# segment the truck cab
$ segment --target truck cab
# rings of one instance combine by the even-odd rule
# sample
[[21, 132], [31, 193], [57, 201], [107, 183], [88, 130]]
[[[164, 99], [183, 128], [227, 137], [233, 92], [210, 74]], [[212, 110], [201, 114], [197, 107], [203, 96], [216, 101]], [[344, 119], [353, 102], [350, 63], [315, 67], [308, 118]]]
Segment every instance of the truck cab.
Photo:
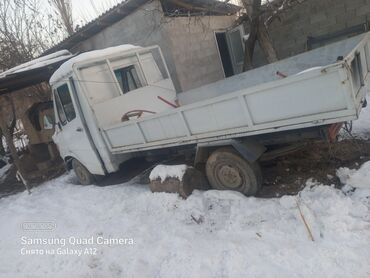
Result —
[[53, 99], [55, 110], [56, 127], [53, 139], [57, 145], [61, 155], [68, 167], [76, 170], [77, 176], [81, 171], [79, 178], [82, 183], [91, 183], [91, 177], [84, 177], [86, 170], [92, 175], [104, 175], [118, 170], [119, 165], [133, 156], [129, 154], [114, 155], [107, 150], [106, 143], [100, 130], [134, 119], [147, 117], [176, 107], [176, 93], [166, 65], [159, 47], [155, 46], [146, 48], [130, 45], [121, 45], [121, 46], [83, 53], [71, 59], [62, 65], [49, 80], [53, 91]]

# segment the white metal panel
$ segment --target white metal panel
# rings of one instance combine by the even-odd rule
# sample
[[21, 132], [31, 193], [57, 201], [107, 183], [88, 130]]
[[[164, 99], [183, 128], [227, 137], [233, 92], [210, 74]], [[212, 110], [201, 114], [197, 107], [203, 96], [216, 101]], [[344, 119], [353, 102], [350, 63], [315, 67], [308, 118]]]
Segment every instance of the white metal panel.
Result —
[[185, 130], [181, 122], [182, 120], [178, 113], [174, 113], [172, 114], [163, 116], [163, 117], [153, 119], [149, 119], [140, 123], [139, 124], [142, 129], [147, 142], [151, 142], [161, 140], [176, 138], [183, 137], [187, 135]]
[[346, 99], [344, 96], [343, 88], [338, 72], [332, 72], [323, 75], [282, 86], [275, 87], [244, 96], [245, 97], [252, 116], [253, 123], [258, 124], [293, 118], [318, 114], [328, 112], [344, 110], [347, 106]]
[[242, 105], [237, 98], [235, 98], [228, 100], [224, 100], [220, 102], [213, 103], [203, 106], [198, 107], [184, 111], [184, 117], [186, 120], [192, 134], [198, 134], [212, 131], [229, 129], [244, 126], [248, 126], [246, 120], [243, 116], [243, 109]]
[[142, 143], [146, 143], [145, 142], [141, 133], [138, 127], [134, 124], [130, 124], [122, 127], [113, 128], [111, 129], [107, 129], [105, 132], [107, 138], [110, 146], [113, 148], [138, 144]]
[[112, 75], [109, 68], [108, 64], [106, 62], [102, 62], [79, 70], [79, 79], [75, 80], [75, 82], [80, 83], [86, 88], [85, 92], [87, 92], [86, 95], [87, 98], [92, 105], [95, 104], [100, 103], [118, 96], [121, 95], [115, 84], [116, 81]]
[[[142, 87], [111, 99], [108, 99], [92, 106], [98, 122], [99, 127], [108, 127], [121, 122], [122, 116], [129, 111], [138, 109], [151, 111], [157, 113], [173, 109], [174, 108], [157, 98], [160, 96], [171, 102], [175, 102], [176, 94], [174, 88], [168, 90], [165, 86], [169, 87], [173, 84], [169, 78], [165, 80], [162, 80], [153, 85]], [[145, 117], [152, 114], [146, 113], [141, 116]]]
[[163, 77], [160, 71], [158, 66], [155, 61], [151, 53], [146, 53], [142, 55], [140, 55], [140, 56], [142, 68], [147, 79], [148, 84], [152, 84], [157, 82], [163, 79]]

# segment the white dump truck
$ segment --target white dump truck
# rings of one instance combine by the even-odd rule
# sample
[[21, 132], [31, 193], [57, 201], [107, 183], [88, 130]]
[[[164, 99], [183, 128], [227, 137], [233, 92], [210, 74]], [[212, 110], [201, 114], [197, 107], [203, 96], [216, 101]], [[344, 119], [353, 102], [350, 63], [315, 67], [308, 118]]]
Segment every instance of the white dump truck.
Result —
[[318, 138], [333, 140], [344, 122], [357, 119], [361, 109], [366, 102], [365, 97], [369, 82], [370, 60], [370, 34], [368, 33], [335, 43], [186, 92], [176, 94], [169, 72], [159, 47], [142, 47], [126, 45], [81, 54], [65, 62], [51, 77], [56, 123], [56, 131], [53, 138], [68, 168], [73, 168], [82, 185], [93, 183], [95, 175], [104, 175], [117, 171], [123, 162], [138, 156], [172, 155], [184, 152], [194, 153], [194, 164], [204, 166], [206, 176], [213, 188], [237, 190], [247, 195], [255, 195], [263, 182], [258, 160], [278, 155], [282, 149], [275, 147], [305, 140]]

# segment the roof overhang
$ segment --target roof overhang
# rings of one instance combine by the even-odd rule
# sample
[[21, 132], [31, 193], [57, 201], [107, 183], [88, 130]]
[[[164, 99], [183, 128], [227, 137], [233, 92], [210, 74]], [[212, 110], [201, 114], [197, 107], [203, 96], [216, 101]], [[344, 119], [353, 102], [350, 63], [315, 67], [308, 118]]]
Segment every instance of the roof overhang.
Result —
[[9, 74], [2, 78], [0, 78], [0, 95], [11, 93], [18, 90], [26, 88], [30, 86], [38, 84], [49, 81], [49, 80], [52, 75], [60, 66], [61, 64], [73, 57], [72, 55], [58, 61], [47, 65], [15, 73]]

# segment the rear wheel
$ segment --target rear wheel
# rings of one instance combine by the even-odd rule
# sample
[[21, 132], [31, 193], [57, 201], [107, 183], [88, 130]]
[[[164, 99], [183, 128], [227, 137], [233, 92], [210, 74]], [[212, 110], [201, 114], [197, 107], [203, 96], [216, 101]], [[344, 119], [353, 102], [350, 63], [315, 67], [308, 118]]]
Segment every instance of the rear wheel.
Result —
[[209, 157], [206, 164], [206, 174], [209, 181], [213, 188], [220, 190], [233, 190], [238, 191], [248, 196], [252, 196], [256, 194], [261, 187], [262, 183], [262, 175], [261, 170], [257, 162], [250, 163], [243, 158], [232, 148], [222, 148], [213, 152]]
[[89, 172], [86, 167], [81, 164], [78, 160], [74, 159], [72, 161], [72, 166], [77, 177], [79, 181], [82, 185], [89, 185], [94, 183], [95, 179], [94, 180], [94, 175]]

